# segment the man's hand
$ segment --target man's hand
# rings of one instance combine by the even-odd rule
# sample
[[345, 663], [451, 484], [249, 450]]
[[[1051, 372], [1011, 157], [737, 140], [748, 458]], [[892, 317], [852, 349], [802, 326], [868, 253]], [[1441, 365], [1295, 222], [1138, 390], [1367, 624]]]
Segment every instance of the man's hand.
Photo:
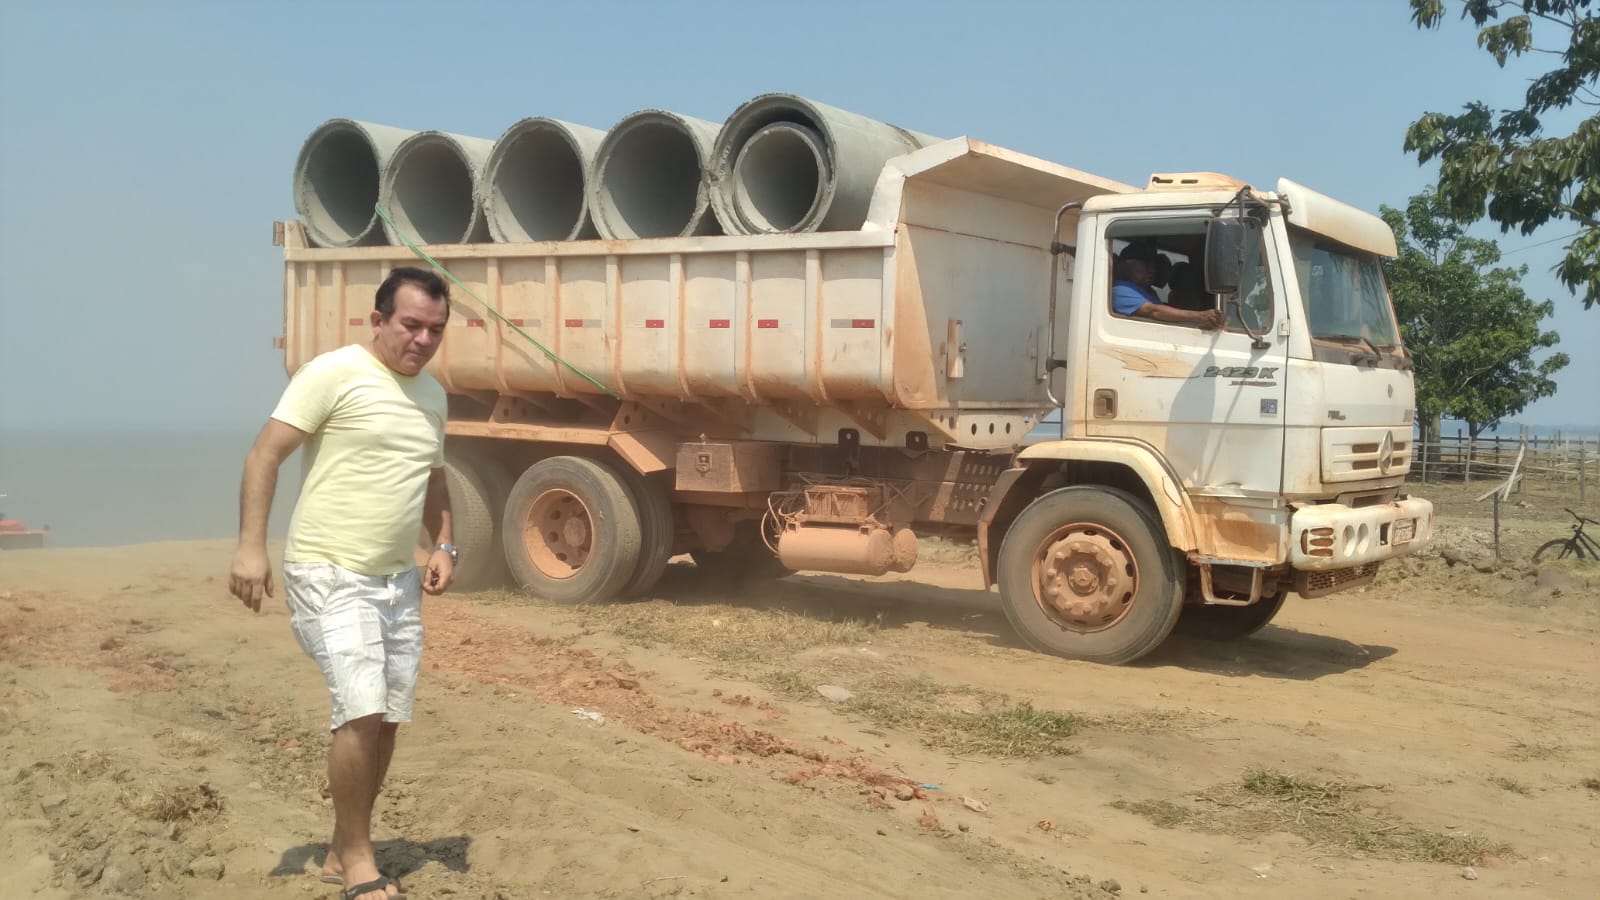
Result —
[[443, 594], [449, 587], [453, 581], [455, 561], [448, 552], [441, 550], [435, 550], [429, 558], [423, 581], [423, 588], [426, 593], [437, 596]]
[[1220, 329], [1223, 325], [1224, 321], [1223, 314], [1218, 310], [1214, 308], [1206, 310], [1196, 311], [1196, 317], [1195, 321], [1204, 328], [1211, 330]]
[[273, 581], [268, 555], [264, 546], [241, 544], [235, 552], [230, 573], [230, 592], [252, 611], [259, 613], [263, 598], [273, 596]]

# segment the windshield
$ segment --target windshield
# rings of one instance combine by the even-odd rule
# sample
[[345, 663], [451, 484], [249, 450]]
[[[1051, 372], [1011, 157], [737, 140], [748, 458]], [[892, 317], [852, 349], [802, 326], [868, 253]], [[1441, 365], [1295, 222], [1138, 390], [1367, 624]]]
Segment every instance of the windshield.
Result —
[[1375, 257], [1299, 229], [1291, 230], [1291, 244], [1298, 281], [1313, 342], [1313, 359], [1334, 362], [1354, 362], [1364, 357], [1377, 361], [1399, 357], [1403, 351], [1379, 261]]

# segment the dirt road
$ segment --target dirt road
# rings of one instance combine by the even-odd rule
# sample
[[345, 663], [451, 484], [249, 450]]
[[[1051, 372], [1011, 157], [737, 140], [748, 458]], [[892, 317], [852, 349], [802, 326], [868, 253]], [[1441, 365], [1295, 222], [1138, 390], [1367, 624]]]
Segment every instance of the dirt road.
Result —
[[[1580, 568], [1484, 574], [1434, 558], [1406, 565], [1366, 592], [1290, 604], [1257, 638], [1228, 646], [1178, 639], [1141, 664], [1116, 669], [1063, 661], [1022, 650], [956, 550], [896, 584], [798, 576], [765, 587], [729, 590], [686, 564], [675, 566], [653, 602], [567, 609], [499, 592], [427, 600], [428, 649], [415, 723], [406, 729], [377, 817], [381, 861], [417, 897], [1411, 897], [1593, 897], [1600, 884], [1600, 578]], [[280, 600], [255, 617], [225, 595], [226, 543], [7, 553], [0, 560], [0, 840], [5, 896], [286, 897], [334, 895], [314, 877], [331, 819], [323, 788], [326, 700], [319, 678], [294, 644]], [[1445, 537], [1477, 540], [1465, 525]]]

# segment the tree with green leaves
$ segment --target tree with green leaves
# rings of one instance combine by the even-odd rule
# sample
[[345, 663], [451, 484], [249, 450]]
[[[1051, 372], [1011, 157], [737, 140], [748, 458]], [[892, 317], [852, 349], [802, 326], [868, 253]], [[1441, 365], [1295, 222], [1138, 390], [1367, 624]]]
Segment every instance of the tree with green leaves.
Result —
[[[1559, 278], [1575, 294], [1582, 293], [1586, 309], [1600, 302], [1600, 115], [1589, 115], [1564, 137], [1545, 134], [1544, 123], [1552, 112], [1575, 107], [1600, 107], [1600, 16], [1590, 10], [1592, 0], [1461, 0], [1462, 16], [1478, 26], [1478, 44], [1504, 68], [1509, 58], [1535, 53], [1554, 57], [1552, 68], [1529, 83], [1522, 108], [1493, 112], [1484, 102], [1469, 102], [1458, 116], [1429, 111], [1407, 128], [1404, 147], [1423, 163], [1439, 159], [1438, 193], [1446, 210], [1458, 220], [1471, 223], [1487, 216], [1506, 232], [1516, 227], [1525, 236], [1546, 223], [1575, 226], [1561, 261], [1555, 268]], [[1445, 14], [1446, 0], [1410, 0], [1413, 20], [1419, 28], [1437, 28]], [[1535, 45], [1536, 29], [1541, 39], [1553, 33], [1556, 39], [1545, 46]]]
[[1554, 303], [1529, 299], [1520, 284], [1528, 269], [1498, 266], [1502, 255], [1494, 241], [1472, 237], [1452, 218], [1440, 195], [1431, 189], [1411, 198], [1405, 211], [1382, 205], [1380, 214], [1396, 234], [1400, 255], [1384, 264], [1399, 323], [1414, 364], [1418, 414], [1426, 443], [1437, 442], [1441, 416], [1464, 420], [1474, 437], [1557, 390], [1552, 376], [1570, 362], [1565, 353], [1554, 352], [1537, 361], [1534, 357], [1557, 346], [1559, 335], [1542, 329], [1542, 321], [1553, 313]]

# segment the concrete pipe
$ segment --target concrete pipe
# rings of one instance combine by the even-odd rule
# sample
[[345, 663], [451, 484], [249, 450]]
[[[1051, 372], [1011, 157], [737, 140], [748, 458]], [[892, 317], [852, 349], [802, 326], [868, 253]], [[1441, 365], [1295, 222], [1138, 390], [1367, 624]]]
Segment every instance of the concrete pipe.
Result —
[[312, 241], [318, 246], [338, 248], [385, 243], [385, 236], [373, 207], [379, 199], [381, 176], [399, 145], [416, 132], [388, 126], [338, 118], [326, 121], [313, 131], [303, 145], [293, 171], [294, 205]]
[[598, 236], [588, 212], [586, 192], [594, 167], [595, 157], [606, 133], [601, 130], [543, 117], [526, 118], [513, 125], [496, 141], [483, 172], [479, 193], [491, 238], [497, 242], [553, 241], [591, 238]]
[[864, 223], [875, 184], [886, 161], [940, 140], [790, 94], [765, 94], [746, 102], [729, 117], [719, 134], [713, 157], [712, 206], [729, 234], [855, 230]]
[[381, 179], [379, 200], [395, 227], [385, 223], [384, 230], [392, 244], [402, 244], [401, 231], [420, 244], [456, 244], [488, 242], [489, 236], [482, 209], [476, 198], [477, 181], [495, 142], [489, 140], [430, 131], [414, 134], [397, 147]]
[[756, 131], [740, 151], [733, 166], [732, 181], [736, 213], [752, 232], [765, 233], [803, 230], [803, 223], [817, 218], [818, 206], [822, 201], [823, 185], [832, 179], [832, 165], [821, 135], [806, 126], [788, 122], [775, 122]]
[[719, 126], [714, 123], [659, 110], [643, 110], [626, 116], [608, 132], [597, 154], [595, 168], [587, 190], [589, 212], [600, 235], [608, 240], [717, 234], [721, 229], [709, 205], [708, 188], [709, 162]]

